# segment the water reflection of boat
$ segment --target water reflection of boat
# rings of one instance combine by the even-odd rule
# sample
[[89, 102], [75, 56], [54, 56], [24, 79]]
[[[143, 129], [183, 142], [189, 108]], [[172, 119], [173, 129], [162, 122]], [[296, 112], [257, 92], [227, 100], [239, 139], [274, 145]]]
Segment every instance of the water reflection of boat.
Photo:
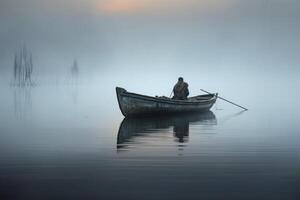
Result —
[[140, 135], [145, 135], [146, 133], [157, 132], [161, 131], [163, 129], [167, 129], [173, 126], [173, 133], [178, 142], [182, 143], [185, 142], [189, 135], [189, 127], [190, 123], [194, 123], [198, 125], [216, 125], [217, 123], [216, 118], [213, 112], [209, 111], [204, 113], [189, 113], [177, 115], [149, 117], [131, 118], [124, 118], [120, 125], [118, 133], [117, 144], [117, 148], [125, 147], [127, 143], [131, 142], [131, 139]]

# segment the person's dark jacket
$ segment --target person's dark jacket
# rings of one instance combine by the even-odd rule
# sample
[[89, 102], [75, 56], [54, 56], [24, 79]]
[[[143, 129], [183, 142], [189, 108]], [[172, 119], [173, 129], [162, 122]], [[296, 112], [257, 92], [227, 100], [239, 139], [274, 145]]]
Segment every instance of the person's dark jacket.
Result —
[[188, 85], [186, 82], [182, 81], [178, 81], [174, 87], [173, 90], [174, 94], [173, 99], [179, 100], [183, 100], [187, 99], [187, 98], [189, 94]]

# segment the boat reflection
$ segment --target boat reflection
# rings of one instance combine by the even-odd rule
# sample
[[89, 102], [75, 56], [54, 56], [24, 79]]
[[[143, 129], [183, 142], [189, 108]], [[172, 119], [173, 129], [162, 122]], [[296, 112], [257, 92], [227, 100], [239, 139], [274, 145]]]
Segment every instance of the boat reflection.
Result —
[[122, 148], [126, 148], [132, 141], [135, 137], [141, 136], [145, 136], [151, 133], [163, 132], [163, 131], [168, 129], [172, 127], [173, 134], [177, 142], [182, 143], [187, 142], [189, 134], [189, 127], [191, 123], [197, 125], [207, 125], [209, 126], [218, 124], [216, 118], [213, 112], [209, 111], [204, 113], [192, 113], [176, 115], [168, 116], [143, 117], [135, 118], [124, 118], [120, 125], [118, 133], [117, 142], [117, 147], [118, 149]]

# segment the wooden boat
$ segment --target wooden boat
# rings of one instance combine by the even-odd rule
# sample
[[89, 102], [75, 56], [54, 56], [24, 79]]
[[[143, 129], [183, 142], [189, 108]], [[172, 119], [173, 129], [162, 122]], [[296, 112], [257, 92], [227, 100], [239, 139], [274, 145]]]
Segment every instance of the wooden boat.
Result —
[[116, 86], [116, 90], [119, 107], [122, 113], [126, 117], [130, 116], [145, 115], [155, 115], [170, 114], [188, 112], [202, 112], [207, 111], [213, 106], [216, 101], [218, 94], [208, 94], [191, 97], [186, 100], [176, 100], [166, 97], [154, 97], [137, 94], [129, 92], [122, 88]]

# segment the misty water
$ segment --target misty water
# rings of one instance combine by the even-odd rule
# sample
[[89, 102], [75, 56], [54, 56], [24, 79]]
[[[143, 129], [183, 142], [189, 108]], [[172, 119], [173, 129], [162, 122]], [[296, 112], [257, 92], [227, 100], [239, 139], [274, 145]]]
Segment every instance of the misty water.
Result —
[[[47, 199], [124, 199], [128, 200], [161, 199], [270, 199], [300, 200], [300, 122], [299, 96], [300, 84], [299, 76], [300, 28], [300, 1], [292, 0], [88, 0], [0, 0], [0, 199], [42, 200]], [[246, 112], [221, 100], [217, 101], [210, 112], [199, 114], [136, 119], [124, 119], [119, 109], [115, 92], [115, 86], [124, 87], [127, 91], [153, 96], [168, 96], [180, 75], [189, 83], [190, 96], [202, 94], [201, 89], [217, 93], [221, 96], [248, 108]], [[12, 86], [16, 79], [17, 65], [22, 66], [36, 85], [23, 87]], [[23, 45], [27, 47], [27, 62], [19, 62]], [[78, 79], [71, 81], [72, 72]], [[76, 64], [79, 69], [70, 68]]]
[[[192, 76], [186, 79], [190, 85], [191, 95], [200, 94], [199, 88], [204, 88], [250, 108], [245, 112], [219, 99], [209, 113], [134, 119], [124, 119], [118, 107], [114, 86], [122, 86], [131, 91], [151, 95], [168, 95], [176, 78], [157, 82], [151, 86], [147, 81], [152, 79], [144, 76], [144, 82], [140, 82], [138, 78], [124, 78], [124, 83], [116, 79], [103, 78], [83, 81], [77, 84], [47, 84], [23, 88], [11, 87], [7, 84], [1, 87], [0, 117], [1, 121], [0, 150], [0, 194], [3, 199], [152, 199], [160, 198], [169, 199], [221, 199], [225, 198], [248, 199], [299, 199], [300, 174], [299, 117], [300, 111], [297, 107], [299, 98], [296, 92], [300, 87], [295, 75], [284, 77], [280, 74], [268, 78], [250, 77], [243, 76], [243, 80], [219, 76], [209, 80], [213, 76], [209, 73], [207, 79], [202, 82]], [[163, 89], [157, 85], [164, 85]]]

